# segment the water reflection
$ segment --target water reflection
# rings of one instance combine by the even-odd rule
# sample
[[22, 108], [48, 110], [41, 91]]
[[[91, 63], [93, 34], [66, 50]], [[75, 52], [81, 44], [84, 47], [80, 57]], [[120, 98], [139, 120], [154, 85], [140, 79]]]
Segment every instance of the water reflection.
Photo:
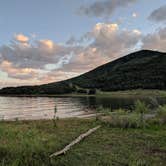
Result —
[[[94, 111], [96, 107], [97, 107], [101, 106], [106, 108], [110, 107], [113, 109], [123, 108], [127, 109], [131, 109], [134, 103], [138, 98], [123, 98], [115, 97], [117, 98], [103, 97], [54, 97], [56, 98], [50, 97], [0, 97], [0, 119], [11, 120], [18, 119], [22, 120], [23, 119], [29, 120], [27, 119], [51, 119], [54, 117], [55, 113], [55, 108], [56, 110], [56, 117], [62, 118], [73, 117], [83, 117], [90, 116], [95, 113]], [[156, 100], [159, 104], [163, 104], [166, 103], [166, 99], [164, 98], [156, 98]], [[149, 98], [140, 98], [143, 100], [148, 103], [150, 103], [151, 99]]]

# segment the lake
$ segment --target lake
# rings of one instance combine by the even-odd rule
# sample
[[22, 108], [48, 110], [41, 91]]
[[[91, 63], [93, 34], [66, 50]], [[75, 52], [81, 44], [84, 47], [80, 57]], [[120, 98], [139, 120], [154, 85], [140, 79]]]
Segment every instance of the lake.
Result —
[[[91, 116], [95, 114], [95, 108], [99, 107], [100, 106], [107, 108], [117, 109], [121, 108], [130, 109], [132, 108], [134, 103], [138, 98], [134, 97], [90, 97], [86, 96], [88, 97], [0, 97], [0, 119], [7, 120], [17, 120], [15, 119], [23, 120], [27, 120], [48, 119], [52, 119], [54, 115], [54, 110], [56, 106], [57, 111], [56, 116], [60, 118], [77, 117], [86, 117]], [[164, 98], [157, 98], [153, 99], [149, 98], [140, 98], [143, 100], [148, 103], [148, 104], [153, 102], [154, 104], [156, 101], [161, 105], [166, 103], [166, 99]]]

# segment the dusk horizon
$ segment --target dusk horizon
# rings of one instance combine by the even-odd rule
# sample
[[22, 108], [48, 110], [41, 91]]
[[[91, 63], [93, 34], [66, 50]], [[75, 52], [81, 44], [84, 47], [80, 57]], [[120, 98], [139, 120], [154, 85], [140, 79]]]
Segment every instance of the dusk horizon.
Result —
[[112, 59], [112, 60], [105, 63], [98, 65], [100, 66], [95, 66], [95, 67], [89, 70], [82, 73], [77, 74], [79, 75], [72, 76], [68, 78], [66, 78], [59, 80], [55, 81], [57, 80], [52, 80], [51, 82], [47, 81], [49, 82], [43, 82], [36, 84], [26, 84], [26, 83], [22, 85], [16, 84], [18, 85], [11, 85], [3, 87], [0, 87], [0, 89], [13, 87], [32, 86], [32, 87], [35, 86], [39, 86], [47, 84], [52, 84], [52, 83], [54, 84], [66, 81], [72, 79], [79, 77], [86, 74], [87, 73], [92, 72], [97, 69], [103, 66], [118, 60], [129, 55], [130, 55], [141, 52], [146, 52], [146, 51], [150, 52], [154, 52], [165, 53], [164, 51], [161, 51], [149, 49], [139, 49], [141, 50], [136, 50], [133, 52], [129, 52], [125, 55], [123, 55], [119, 57], [115, 57], [115, 59]]
[[32, 85], [36, 85], [65, 80], [87, 72], [99, 66], [112, 61], [133, 52], [144, 49], [155, 50], [162, 52], [166, 52], [166, 17], [166, 4], [164, 0], [152, 0], [149, 5], [149, 1], [137, 0], [116, 0], [103, 0], [99, 1], [95, 0], [89, 1], [87, 0], [83, 1], [73, 0], [69, 2], [65, 0], [57, 1], [48, 0], [47, 2], [36, 0], [35, 2], [31, 0], [27, 1], [17, 0], [12, 1], [6, 0], [1, 2], [0, 11], [1, 14], [0, 19], [1, 30], [0, 34], [1, 38], [0, 43], [0, 88], [11, 86]]

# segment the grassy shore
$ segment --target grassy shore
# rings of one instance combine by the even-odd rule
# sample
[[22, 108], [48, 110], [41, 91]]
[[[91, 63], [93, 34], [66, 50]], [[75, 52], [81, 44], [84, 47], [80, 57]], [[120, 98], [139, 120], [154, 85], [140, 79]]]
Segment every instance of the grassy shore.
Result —
[[149, 90], [137, 89], [135, 90], [131, 90], [119, 91], [105, 92], [99, 91], [97, 90], [96, 94], [90, 94], [78, 93], [62, 94], [29, 94], [31, 95], [25, 94], [20, 94], [22, 95], [14, 94], [0, 94], [0, 96], [21, 97], [94, 97], [92, 96], [101, 97], [135, 97], [133, 96], [138, 97], [166, 97], [166, 91], [164, 90]]
[[59, 157], [50, 159], [49, 155], [56, 151], [60, 150], [75, 138], [89, 129], [101, 123], [92, 119], [87, 120], [85, 119], [66, 119], [57, 121], [57, 126], [56, 128], [51, 120], [37, 121], [27, 121], [5, 122], [0, 122], [0, 165], [3, 166], [109, 166], [113, 165], [116, 166], [129, 165], [133, 166], [138, 165], [161, 166], [166, 164], [166, 125], [152, 125], [147, 128], [142, 128], [134, 129], [130, 128], [126, 129], [112, 127], [102, 124], [101, 128], [78, 144], [74, 146], [71, 150], [64, 155]]
[[166, 91], [162, 90], [148, 90], [136, 89], [138, 90], [133, 90], [121, 91], [105, 92], [100, 92], [96, 95], [102, 96], [115, 97], [139, 97], [139, 96], [142, 97], [166, 97]]

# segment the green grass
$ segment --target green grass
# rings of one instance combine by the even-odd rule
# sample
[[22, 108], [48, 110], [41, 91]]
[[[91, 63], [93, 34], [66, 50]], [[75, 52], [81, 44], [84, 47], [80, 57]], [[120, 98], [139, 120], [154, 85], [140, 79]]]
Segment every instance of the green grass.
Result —
[[135, 90], [130, 90], [120, 91], [106, 92], [102, 92], [100, 91], [96, 94], [99, 96], [114, 97], [143, 97], [141, 96], [148, 97], [166, 97], [166, 91], [162, 90], [149, 90], [141, 89], [137, 89]]
[[3, 166], [112, 166], [110, 165], [119, 166], [127, 165], [131, 166], [142, 165], [157, 166], [161, 165], [165, 166], [166, 162], [166, 125], [152, 125], [148, 128], [142, 129], [130, 129], [132, 128], [125, 129], [113, 127], [113, 128], [107, 125], [102, 125], [102, 127], [94, 133], [75, 146], [64, 155], [50, 159], [49, 155], [56, 151], [60, 150], [78, 136], [82, 133], [95, 126], [99, 123], [91, 119], [87, 120], [75, 119], [57, 120], [57, 127], [54, 126], [52, 121], [28, 121], [6, 122], [0, 122], [0, 165]]

